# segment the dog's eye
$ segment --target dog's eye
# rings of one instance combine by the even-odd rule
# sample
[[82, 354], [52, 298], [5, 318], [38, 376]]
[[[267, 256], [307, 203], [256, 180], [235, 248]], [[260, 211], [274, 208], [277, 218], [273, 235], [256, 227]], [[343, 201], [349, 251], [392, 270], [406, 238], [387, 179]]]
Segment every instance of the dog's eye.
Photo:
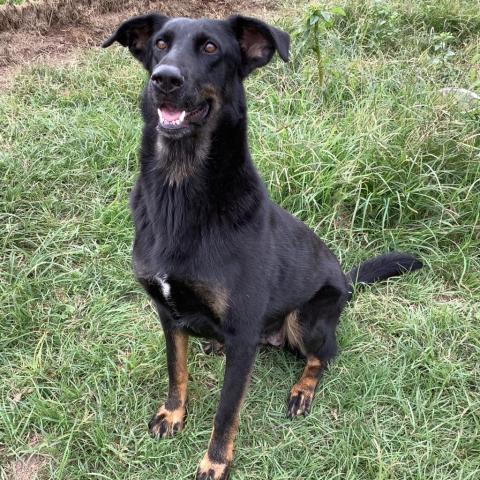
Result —
[[168, 46], [167, 42], [161, 39], [156, 42], [157, 49], [158, 47], [161, 50], [165, 50]]
[[218, 48], [215, 44], [211, 42], [207, 42], [204, 46], [204, 48], [203, 48], [206, 53], [211, 54], [215, 53], [218, 49]]

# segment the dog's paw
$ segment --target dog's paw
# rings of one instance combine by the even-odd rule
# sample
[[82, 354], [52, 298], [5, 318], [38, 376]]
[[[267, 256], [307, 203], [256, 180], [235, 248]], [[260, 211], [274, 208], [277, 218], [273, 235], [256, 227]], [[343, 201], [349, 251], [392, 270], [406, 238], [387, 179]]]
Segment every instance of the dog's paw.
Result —
[[182, 430], [184, 425], [185, 411], [185, 407], [180, 407], [174, 410], [170, 410], [162, 406], [149, 422], [148, 427], [149, 431], [154, 438], [162, 438], [174, 436]]
[[212, 340], [206, 343], [203, 343], [203, 350], [205, 354], [212, 355], [223, 355], [224, 353], [224, 345], [220, 342], [216, 340]]
[[198, 468], [195, 479], [198, 480], [227, 480], [229, 471], [229, 463], [219, 463], [211, 461], [207, 453], [205, 455]]
[[309, 413], [311, 404], [313, 400], [314, 395], [314, 391], [310, 389], [301, 388], [296, 385], [292, 388], [288, 402], [287, 417], [291, 419], [300, 415], [306, 416]]

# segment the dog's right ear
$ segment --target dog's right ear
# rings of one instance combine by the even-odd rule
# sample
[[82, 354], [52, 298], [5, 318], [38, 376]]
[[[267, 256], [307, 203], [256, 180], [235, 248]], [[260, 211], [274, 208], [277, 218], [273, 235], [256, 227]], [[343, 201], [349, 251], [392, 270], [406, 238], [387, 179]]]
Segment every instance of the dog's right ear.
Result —
[[104, 48], [108, 47], [116, 41], [120, 43], [123, 47], [128, 47], [130, 52], [136, 59], [145, 64], [145, 56], [147, 45], [153, 33], [161, 28], [169, 18], [157, 13], [134, 17], [122, 23], [114, 33], [100, 45]]

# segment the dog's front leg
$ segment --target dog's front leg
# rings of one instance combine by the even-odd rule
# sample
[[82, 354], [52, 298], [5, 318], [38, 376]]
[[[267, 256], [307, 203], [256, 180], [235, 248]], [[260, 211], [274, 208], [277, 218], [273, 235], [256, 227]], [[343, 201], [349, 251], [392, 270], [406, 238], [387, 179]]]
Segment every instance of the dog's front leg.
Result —
[[257, 342], [253, 342], [251, 337], [248, 341], [243, 338], [233, 338], [225, 340], [226, 366], [220, 400], [214, 420], [214, 426], [207, 451], [198, 468], [196, 476], [196, 480], [227, 480], [228, 470], [233, 457], [233, 446], [238, 427], [240, 410], [247, 388], [256, 352]]
[[164, 323], [164, 332], [165, 336], [169, 379], [169, 389], [167, 399], [163, 405], [158, 410], [149, 422], [149, 430], [154, 437], [165, 437], [174, 435], [183, 429], [186, 407], [188, 374], [187, 363], [188, 335], [183, 331], [171, 328]]

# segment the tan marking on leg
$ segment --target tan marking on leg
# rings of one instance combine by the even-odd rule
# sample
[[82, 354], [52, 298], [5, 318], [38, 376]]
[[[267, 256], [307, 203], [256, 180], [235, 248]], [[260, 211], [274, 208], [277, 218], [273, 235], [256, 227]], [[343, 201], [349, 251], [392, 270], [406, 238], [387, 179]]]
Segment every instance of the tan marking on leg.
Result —
[[318, 382], [318, 377], [320, 370], [321, 366], [321, 362], [318, 358], [311, 356], [307, 357], [307, 362], [302, 375], [299, 380], [292, 389], [296, 388], [302, 390], [314, 390]]
[[308, 413], [315, 391], [318, 381], [321, 369], [321, 361], [317, 358], [310, 355], [307, 359], [307, 363], [301, 376], [297, 383], [291, 389], [290, 394], [288, 412], [288, 416], [292, 417]]
[[164, 415], [166, 416], [174, 422], [178, 422], [182, 420], [183, 418], [183, 414], [185, 410], [184, 407], [180, 407], [176, 409], [172, 410], [167, 409], [163, 404], [158, 410], [156, 414], [158, 416]]
[[161, 438], [175, 435], [183, 429], [186, 410], [188, 375], [187, 361], [188, 347], [188, 336], [185, 332], [177, 330], [172, 333], [173, 340], [175, 347], [174, 377], [170, 381], [168, 396], [165, 404], [160, 407], [149, 423], [149, 430], [152, 435], [156, 437]]
[[207, 478], [213, 480], [221, 480], [226, 479], [227, 471], [230, 463], [219, 463], [212, 461], [209, 457], [207, 452], [200, 463], [197, 472], [197, 479], [203, 478]]
[[235, 421], [236, 422], [233, 422], [232, 426], [228, 433], [227, 441], [225, 447], [225, 455], [228, 461], [231, 462], [233, 458], [234, 447], [234, 443], [236, 436], [238, 432], [239, 422], [239, 415], [237, 415]]
[[176, 394], [181, 406], [185, 405], [187, 398], [188, 370], [187, 364], [188, 348], [188, 335], [182, 331], [176, 331], [173, 335], [173, 340], [175, 344], [176, 357], [175, 358], [175, 385], [172, 385], [174, 391], [170, 392], [170, 394]]
[[[228, 469], [233, 459], [234, 443], [239, 423], [239, 416], [237, 413], [233, 422], [230, 428], [226, 433], [225, 437], [220, 441], [224, 442], [219, 446], [219, 440], [215, 438], [215, 428], [213, 428], [209, 443], [209, 446], [197, 470], [197, 478], [201, 479], [206, 478], [214, 480], [222, 480], [227, 478]], [[211, 446], [213, 442], [216, 442], [214, 449], [216, 456], [220, 455], [223, 461], [213, 461], [210, 457]]]
[[[249, 383], [248, 380], [245, 384], [241, 397], [233, 412], [233, 417], [228, 428], [221, 434], [216, 432], [215, 425], [212, 431], [207, 451], [197, 471], [197, 479], [208, 478], [201, 475], [209, 471], [204, 469], [205, 464], [202, 462], [207, 461], [216, 465], [223, 467], [219, 477], [215, 471], [214, 480], [223, 480], [227, 478], [228, 473], [228, 469], [233, 459], [234, 453], [234, 443], [238, 430], [240, 418], [240, 412]], [[215, 461], [211, 461], [211, 457], [215, 457]]]
[[[207, 455], [211, 448], [212, 444], [214, 444], [213, 448], [217, 454], [220, 453], [227, 464], [232, 461], [233, 457], [234, 448], [234, 444], [235, 440], [238, 430], [240, 418], [240, 409], [244, 398], [244, 394], [243, 394], [238, 406], [238, 407], [234, 413], [234, 417], [227, 431], [222, 439], [217, 439], [215, 427], [213, 427], [209, 442], [209, 445], [207, 451]], [[222, 442], [220, 446], [218, 442]]]
[[185, 410], [184, 406], [171, 410], [167, 409], [164, 404], [159, 409], [152, 420], [150, 422], [150, 432], [154, 437], [162, 438], [172, 436], [182, 431], [184, 426]]

